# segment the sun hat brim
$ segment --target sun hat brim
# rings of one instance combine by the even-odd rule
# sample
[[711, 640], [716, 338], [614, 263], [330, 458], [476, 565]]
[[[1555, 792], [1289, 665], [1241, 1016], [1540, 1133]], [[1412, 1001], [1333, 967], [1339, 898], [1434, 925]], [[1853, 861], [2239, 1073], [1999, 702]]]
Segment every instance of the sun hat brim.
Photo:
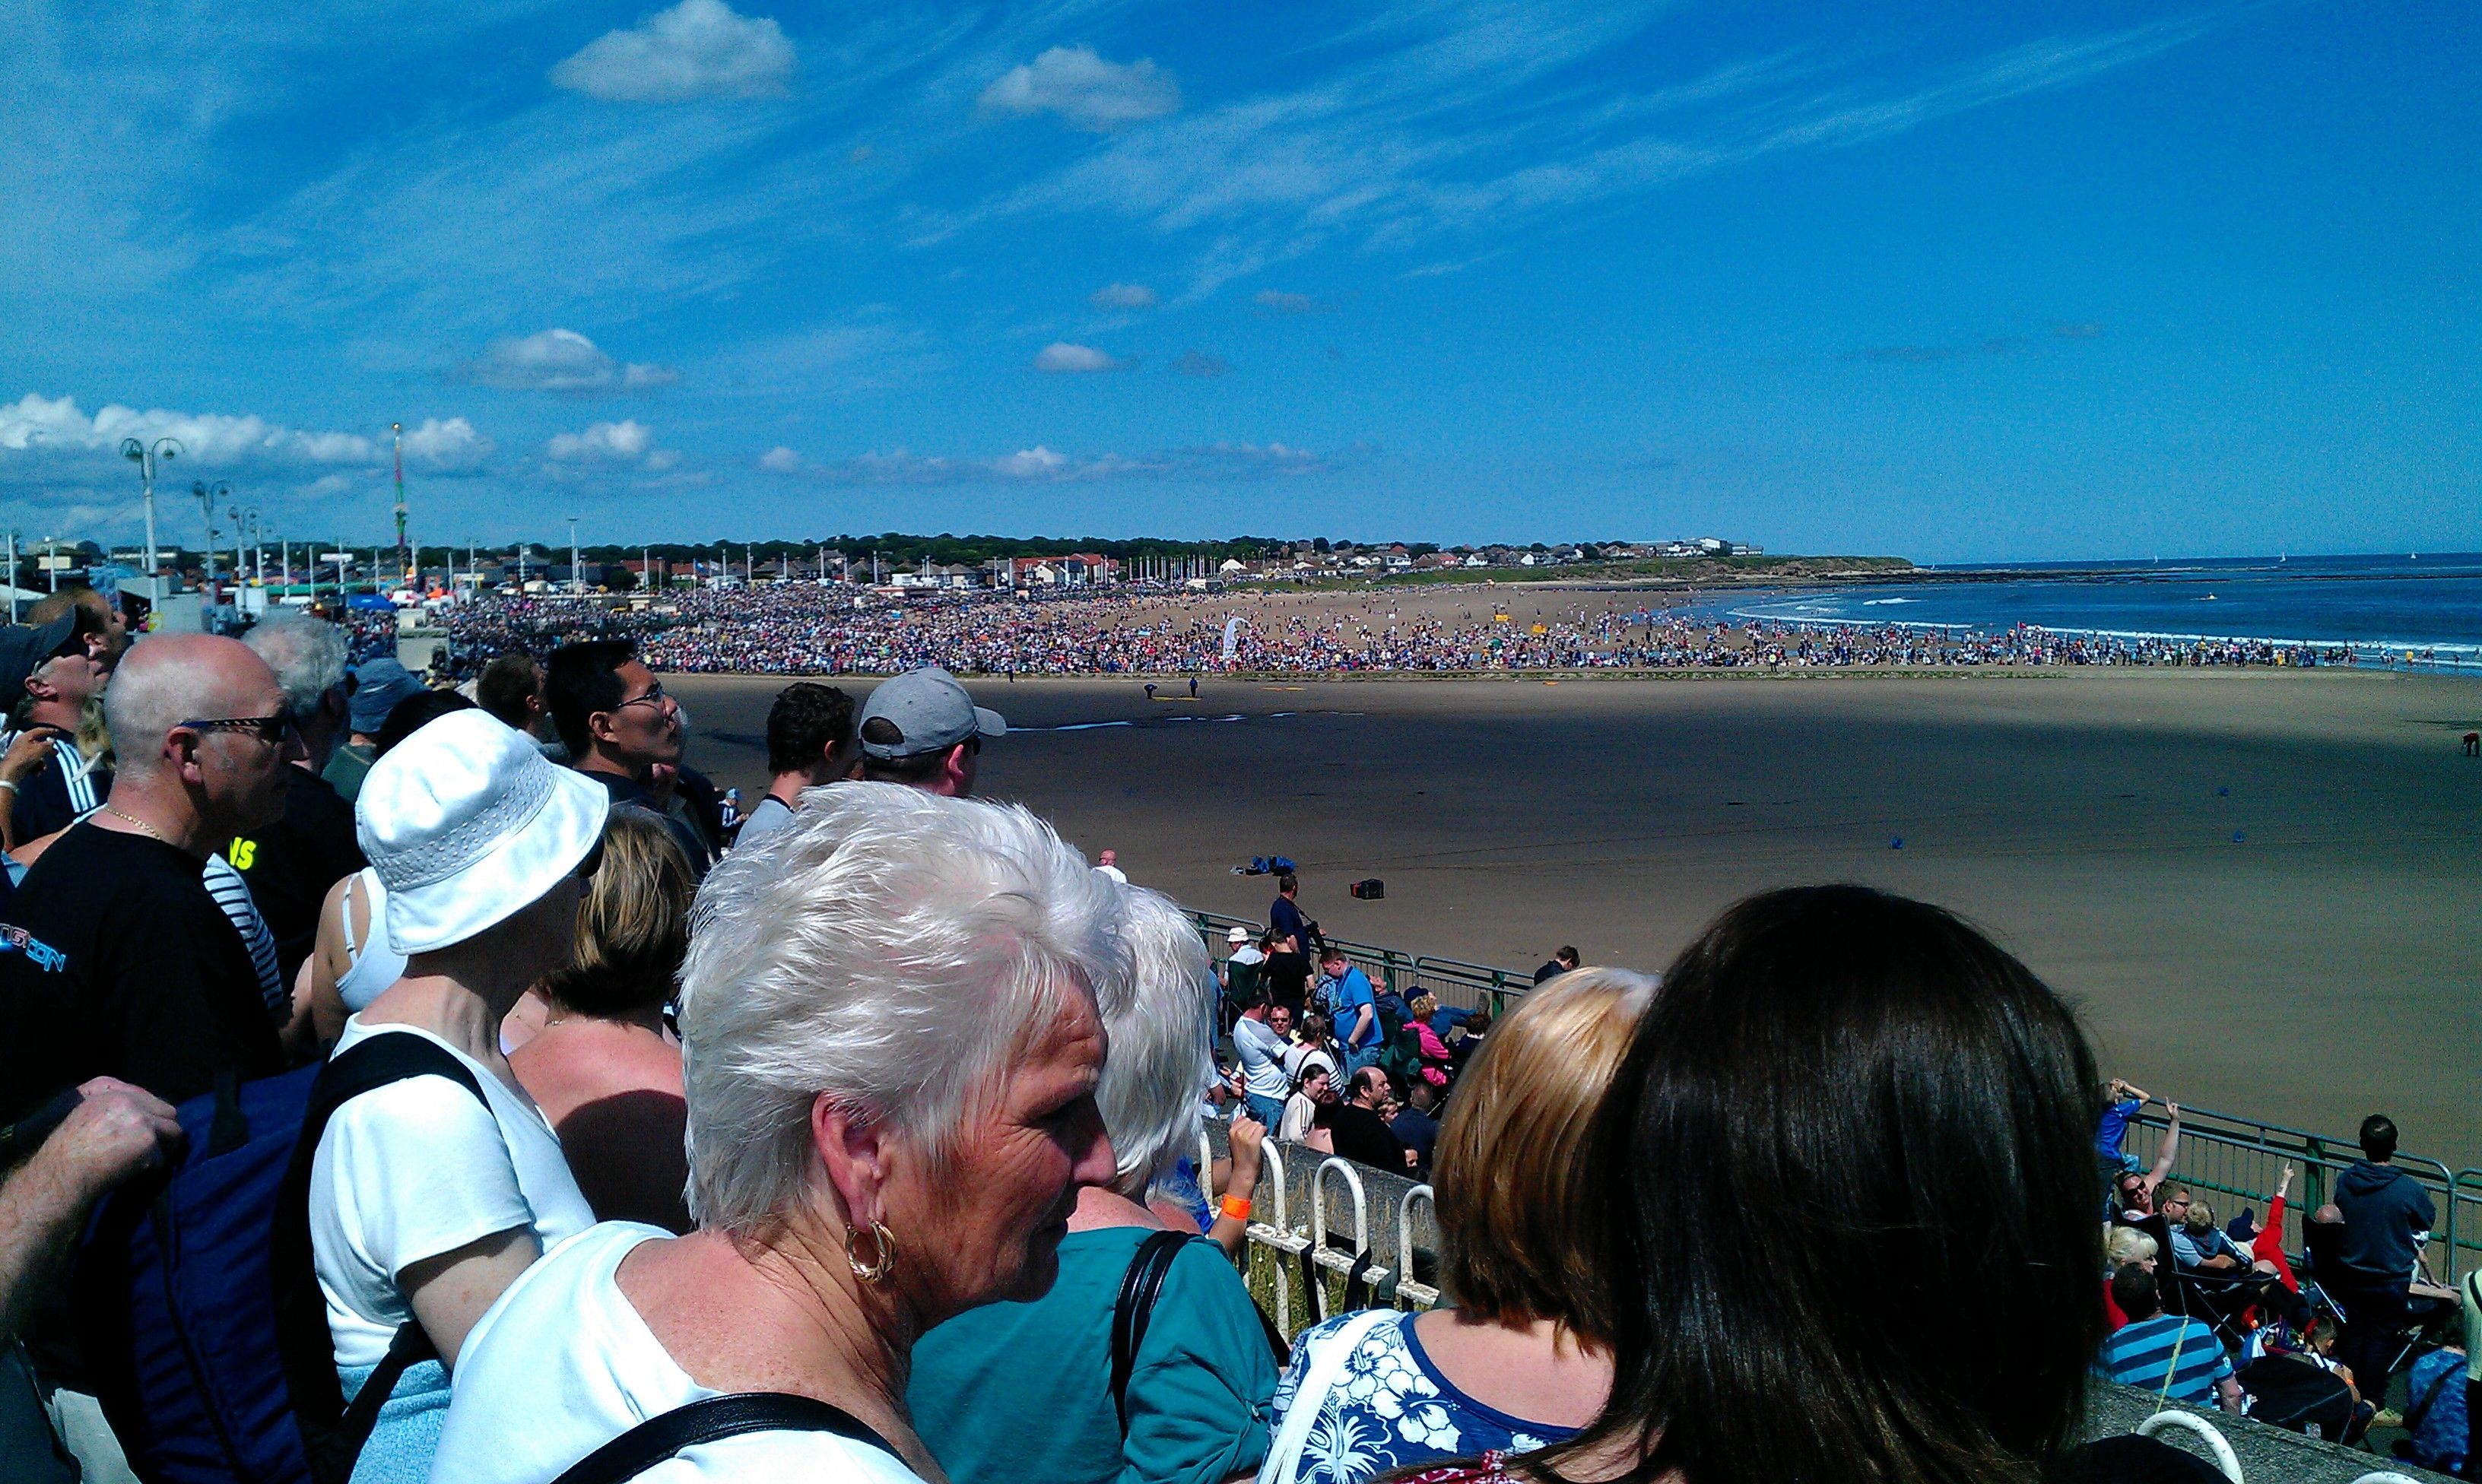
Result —
[[577, 868], [602, 837], [611, 799], [605, 788], [568, 768], [556, 768], [542, 802], [530, 818], [502, 835], [471, 862], [450, 874], [415, 886], [388, 890], [385, 918], [389, 949], [402, 955], [436, 950], [467, 941], [533, 904]]

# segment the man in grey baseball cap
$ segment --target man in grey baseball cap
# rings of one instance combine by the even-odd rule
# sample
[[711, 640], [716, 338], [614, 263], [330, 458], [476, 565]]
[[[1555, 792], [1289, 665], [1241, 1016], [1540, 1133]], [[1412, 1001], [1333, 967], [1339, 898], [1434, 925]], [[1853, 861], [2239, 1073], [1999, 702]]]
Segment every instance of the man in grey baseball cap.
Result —
[[982, 739], [1004, 736], [1007, 724], [999, 714], [974, 705], [964, 688], [946, 669], [934, 666], [907, 672], [880, 684], [861, 708], [858, 729], [864, 779], [899, 783], [943, 796], [964, 797], [972, 794]]

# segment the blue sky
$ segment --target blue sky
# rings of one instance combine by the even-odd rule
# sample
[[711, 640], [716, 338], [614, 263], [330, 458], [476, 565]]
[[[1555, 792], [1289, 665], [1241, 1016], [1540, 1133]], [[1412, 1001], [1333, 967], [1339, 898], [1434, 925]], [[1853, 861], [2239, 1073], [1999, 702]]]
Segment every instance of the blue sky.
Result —
[[[885, 530], [1538, 540], [1722, 534], [1780, 550], [1884, 552], [1939, 560], [2482, 547], [2482, 17], [2468, 4], [2008, 7], [1500, 3], [946, 7], [689, 0], [666, 10], [591, 3], [73, 6], [12, 0], [0, 26], [0, 514], [29, 535], [135, 532], [137, 479], [113, 449], [132, 431], [185, 440], [167, 484], [224, 479], [275, 528], [369, 543], [387, 530], [387, 426], [402, 421], [417, 537], [566, 539], [737, 539]], [[163, 502], [167, 536], [199, 538], [196, 502]]]

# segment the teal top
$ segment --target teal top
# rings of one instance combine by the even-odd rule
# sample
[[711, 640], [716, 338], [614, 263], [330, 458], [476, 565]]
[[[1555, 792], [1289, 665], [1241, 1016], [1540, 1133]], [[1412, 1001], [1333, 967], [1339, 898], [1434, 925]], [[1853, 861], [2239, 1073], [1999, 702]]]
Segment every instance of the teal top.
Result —
[[1182, 1247], [1167, 1275], [1127, 1386], [1128, 1434], [1123, 1441], [1110, 1393], [1110, 1331], [1124, 1275], [1150, 1228], [1116, 1227], [1069, 1234], [1061, 1243], [1059, 1277], [1048, 1294], [1033, 1302], [1002, 1302], [972, 1310], [928, 1332], [914, 1346], [908, 1400], [917, 1433], [955, 1484], [1208, 1484], [1259, 1468], [1269, 1447], [1268, 1413], [1277, 1379], [1274, 1360], [1254, 1302], [1229, 1260], [1214, 1243], [1196, 1238]]

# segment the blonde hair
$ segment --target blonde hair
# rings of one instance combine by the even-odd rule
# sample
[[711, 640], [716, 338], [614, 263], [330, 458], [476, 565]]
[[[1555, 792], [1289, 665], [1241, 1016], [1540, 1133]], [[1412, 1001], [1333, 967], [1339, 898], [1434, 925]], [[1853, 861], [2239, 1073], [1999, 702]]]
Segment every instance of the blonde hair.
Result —
[[541, 992], [563, 1009], [587, 1016], [611, 1017], [658, 1005], [671, 999], [689, 939], [690, 907], [698, 884], [687, 858], [659, 819], [647, 810], [624, 806], [610, 812], [601, 838], [602, 856], [579, 907], [575, 947], [571, 961], [543, 978]]
[[1435, 997], [1426, 992], [1415, 995], [1409, 1002], [1409, 1009], [1413, 1018], [1420, 1020], [1427, 1020], [1438, 1011], [1439, 1005]]
[[2184, 1215], [2184, 1225], [2199, 1230], [2211, 1229], [2215, 1223], [2212, 1210], [2206, 1203], [2193, 1198]]
[[2112, 1227], [2105, 1238], [2104, 1248], [2107, 1267], [2115, 1271], [2124, 1266], [2154, 1258], [2157, 1254], [2157, 1246], [2152, 1237], [2141, 1230], [2126, 1226]]
[[1592, 1205], [1601, 1183], [1587, 1173], [1581, 1158], [1588, 1129], [1655, 987], [1653, 979], [1623, 969], [1575, 970], [1530, 993], [1499, 1023], [1457, 1085], [1436, 1147], [1436, 1209], [1442, 1240], [1443, 1281], [1462, 1306], [1491, 1320], [1550, 1319], [1598, 1341], [1613, 1333], [1594, 1275]]

